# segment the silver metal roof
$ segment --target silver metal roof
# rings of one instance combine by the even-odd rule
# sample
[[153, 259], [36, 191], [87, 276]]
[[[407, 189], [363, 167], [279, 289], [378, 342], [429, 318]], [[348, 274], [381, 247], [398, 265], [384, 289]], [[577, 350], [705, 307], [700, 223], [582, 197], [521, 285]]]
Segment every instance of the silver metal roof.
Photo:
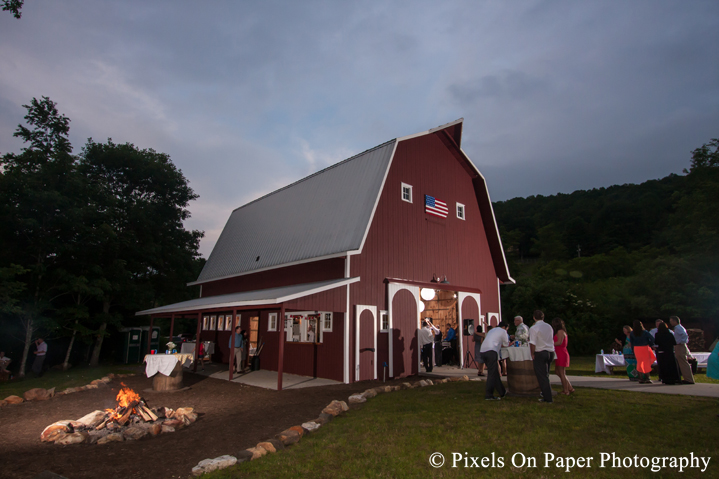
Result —
[[336, 164], [247, 204], [233, 211], [200, 275], [195, 284], [316, 258], [337, 255], [359, 249], [366, 231], [394, 150], [396, 139]]
[[227, 308], [256, 305], [277, 304], [349, 284], [359, 281], [360, 277], [339, 279], [260, 290], [251, 291], [199, 298], [138, 312], [135, 315], [145, 315], [176, 312], [199, 311], [214, 308]]

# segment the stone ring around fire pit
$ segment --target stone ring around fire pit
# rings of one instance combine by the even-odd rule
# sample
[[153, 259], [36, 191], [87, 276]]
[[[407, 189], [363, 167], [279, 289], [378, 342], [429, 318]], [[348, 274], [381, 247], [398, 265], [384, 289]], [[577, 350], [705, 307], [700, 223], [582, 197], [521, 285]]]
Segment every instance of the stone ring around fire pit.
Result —
[[115, 409], [98, 410], [88, 414], [76, 420], [64, 420], [56, 422], [45, 428], [41, 434], [41, 441], [64, 445], [81, 443], [102, 444], [127, 440], [136, 440], [148, 436], [154, 436], [164, 433], [169, 433], [193, 423], [197, 420], [198, 414], [194, 412], [192, 408], [181, 408], [174, 410], [165, 407], [153, 408], [148, 407], [147, 402], [131, 389], [126, 387], [119, 392], [117, 397], [118, 405]]

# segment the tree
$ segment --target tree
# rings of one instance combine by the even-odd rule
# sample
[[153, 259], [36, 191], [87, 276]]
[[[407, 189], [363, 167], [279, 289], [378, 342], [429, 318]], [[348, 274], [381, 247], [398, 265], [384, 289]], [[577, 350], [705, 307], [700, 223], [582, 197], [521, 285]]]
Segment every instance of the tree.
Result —
[[3, 247], [0, 253], [0, 266], [18, 265], [24, 272], [17, 275], [17, 281], [23, 283], [22, 295], [18, 300], [18, 313], [24, 333], [24, 345], [19, 376], [23, 376], [33, 334], [45, 318], [45, 314], [58, 294], [62, 294], [58, 287], [56, 273], [67, 259], [66, 250], [73, 242], [79, 211], [77, 193], [80, 189], [81, 178], [77, 174], [75, 158], [71, 155], [72, 147], [67, 137], [70, 119], [59, 113], [54, 102], [44, 96], [40, 101], [34, 97], [29, 105], [23, 105], [27, 110], [26, 120], [28, 127], [20, 124], [14, 136], [21, 138], [27, 145], [20, 154], [7, 153], [0, 160], [0, 220], [3, 226], [0, 236]]
[[2, 0], [2, 6], [3, 4], [2, 11], [10, 11], [16, 19], [20, 19], [22, 14], [20, 10], [21, 10], [24, 2], [24, 0]]
[[110, 138], [105, 144], [97, 143], [90, 139], [82, 150], [79, 170], [90, 186], [89, 197], [92, 212], [86, 220], [89, 235], [84, 238], [85, 253], [101, 268], [102, 308], [96, 319], [98, 325], [91, 365], [97, 364], [108, 325], [118, 321], [117, 308], [135, 310], [153, 306], [176, 293], [176, 285], [187, 277], [183, 272], [194, 271], [202, 232], [185, 230], [182, 222], [191, 216], [187, 208], [189, 202], [197, 198], [181, 171], [174, 166], [168, 155], [149, 149], [141, 150], [131, 144], [114, 144]]

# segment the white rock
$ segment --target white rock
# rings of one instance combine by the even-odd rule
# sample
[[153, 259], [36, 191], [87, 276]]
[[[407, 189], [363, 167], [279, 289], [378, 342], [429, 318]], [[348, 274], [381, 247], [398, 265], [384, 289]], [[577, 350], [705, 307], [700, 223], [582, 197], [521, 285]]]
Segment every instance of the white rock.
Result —
[[321, 425], [315, 422], [310, 421], [302, 424], [301, 427], [306, 430], [312, 432], [318, 429]]
[[424, 380], [426, 381], [427, 385], [431, 386], [434, 385], [433, 381], [429, 379]]
[[373, 398], [377, 396], [377, 392], [373, 389], [369, 389], [362, 393], [362, 396], [365, 398]]
[[352, 394], [348, 399], [349, 403], [353, 404], [356, 403], [362, 403], [366, 402], [367, 399], [362, 395], [364, 394]]
[[120, 442], [124, 441], [124, 438], [122, 434], [118, 433], [111, 433], [104, 437], [100, 438], [97, 442], [97, 444], [104, 444], [112, 442]]
[[100, 424], [104, 421], [106, 416], [106, 411], [97, 410], [93, 412], [88, 414], [76, 421], [81, 423], [87, 427], [91, 427], [94, 428]]
[[211, 459], [206, 459], [197, 464], [192, 470], [193, 475], [198, 476], [203, 474], [235, 465], [237, 463], [237, 459], [233, 456], [226, 455]]
[[418, 384], [420, 385], [418, 386], [424, 387], [429, 385], [426, 380], [420, 380]]
[[66, 434], [61, 438], [55, 441], [55, 444], [64, 445], [77, 444], [85, 442], [89, 436], [87, 433], [84, 434], [80, 432], [73, 432], [75, 433]]

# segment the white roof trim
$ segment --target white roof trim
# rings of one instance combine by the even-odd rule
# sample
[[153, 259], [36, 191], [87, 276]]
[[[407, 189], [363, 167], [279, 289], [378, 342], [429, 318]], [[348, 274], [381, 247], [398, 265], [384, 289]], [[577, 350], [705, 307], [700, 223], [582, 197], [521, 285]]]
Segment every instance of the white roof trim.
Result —
[[346, 257], [346, 255], [352, 253], [348, 251], [328, 255], [304, 259], [272, 266], [230, 275], [209, 279], [202, 281], [194, 281], [186, 284], [186, 286], [200, 285], [203, 284], [241, 276], [253, 274], [265, 271], [277, 269], [296, 265], [320, 261], [328, 259]]
[[[262, 290], [249, 291], [201, 298], [172, 304], [135, 313], [136, 316], [155, 314], [163, 314], [176, 312], [199, 311], [208, 309], [229, 308], [245, 306], [278, 304], [343, 286], [349, 285], [360, 281], [360, 277], [355, 277], [297, 285], [293, 285]], [[267, 295], [263, 298], [243, 300], [241, 298], [264, 291]], [[287, 290], [293, 288], [300, 289], [288, 294]]]

